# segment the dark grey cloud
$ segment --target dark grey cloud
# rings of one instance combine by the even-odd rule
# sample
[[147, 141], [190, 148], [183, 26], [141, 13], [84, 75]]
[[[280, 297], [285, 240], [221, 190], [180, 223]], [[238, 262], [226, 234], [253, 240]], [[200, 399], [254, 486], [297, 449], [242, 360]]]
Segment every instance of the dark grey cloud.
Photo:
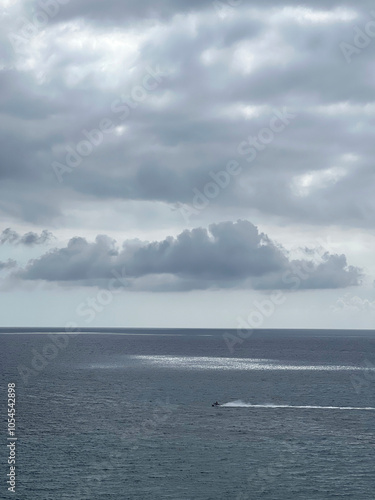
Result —
[[362, 273], [358, 267], [348, 266], [344, 255], [331, 255], [326, 253], [319, 259], [291, 260], [284, 249], [275, 243], [265, 234], [258, 231], [257, 227], [248, 221], [240, 220], [235, 223], [227, 222], [210, 225], [209, 229], [199, 228], [184, 231], [175, 238], [169, 237], [159, 242], [126, 241], [121, 250], [117, 248], [115, 241], [105, 236], [98, 236], [95, 242], [89, 243], [85, 238], [73, 238], [65, 248], [51, 250], [40, 258], [31, 261], [25, 269], [17, 275], [24, 280], [43, 280], [52, 282], [106, 286], [115, 275], [125, 276], [127, 287], [157, 291], [206, 289], [213, 288], [301, 289], [316, 288], [341, 288], [360, 284]]
[[43, 230], [40, 235], [34, 232], [29, 232], [21, 235], [15, 231], [10, 228], [6, 228], [0, 235], [0, 245], [7, 243], [9, 244], [30, 246], [38, 245], [42, 245], [49, 242], [54, 239], [53, 234], [47, 230]]
[[[145, 0], [141, 2], [134, 0], [128, 0], [124, 2], [120, 0], [109, 0], [105, 2], [98, 0], [78, 0], [69, 2], [60, 9], [59, 15], [52, 19], [53, 23], [79, 18], [95, 21], [100, 24], [113, 23], [131, 23], [148, 20], [168, 20], [175, 15], [201, 12], [205, 11], [224, 14], [239, 8], [260, 8], [264, 7], [256, 0], [223, 0], [219, 1], [207, 0], [161, 0], [156, 4], [151, 0]], [[332, 9], [338, 6], [353, 6], [352, 1], [338, 0], [304, 0], [289, 0], [283, 5], [327, 9]], [[29, 0], [28, 5], [29, 12], [41, 9], [39, 0]], [[370, 0], [362, 0], [361, 5], [362, 9], [371, 9], [373, 6]], [[281, 3], [276, 0], [269, 0], [266, 8], [279, 7]]]
[[[312, 1], [228, 2], [230, 15], [221, 18], [212, 1], [102, 1], [76, 0], [60, 6], [58, 14], [50, 18], [36, 44], [32, 37], [24, 55], [13, 52], [7, 35], [21, 29], [20, 16], [24, 14], [30, 19], [40, 5], [37, 1], [19, 2], [1, 21], [0, 41], [4, 42], [4, 67], [0, 72], [0, 123], [2, 158], [0, 165], [0, 214], [22, 221], [44, 224], [66, 220], [72, 202], [132, 200], [191, 205], [195, 189], [202, 190], [210, 179], [209, 172], [223, 170], [227, 160], [236, 159], [241, 163], [243, 173], [209, 204], [212, 210], [254, 210], [266, 216], [282, 218], [286, 221], [373, 227], [374, 223], [373, 186], [374, 182], [372, 129], [375, 111], [373, 100], [373, 39], [348, 65], [340, 49], [341, 42], [353, 43], [354, 26], [364, 27], [371, 18], [372, 3], [368, 1]], [[123, 134], [111, 133], [59, 183], [51, 166], [54, 161], [64, 163], [68, 147], [75, 149], [84, 138], [83, 130], [97, 129], [103, 117], [128, 128]], [[281, 109], [285, 106], [296, 114], [296, 119], [262, 151], [252, 164], [238, 154], [238, 145], [267, 126], [275, 108]], [[163, 69], [162, 82], [121, 119], [112, 104], [131, 94], [141, 84], [148, 67]], [[314, 178], [311, 187], [299, 193], [297, 183], [304, 184], [311, 173]], [[330, 171], [336, 168], [343, 169], [340, 177]]]

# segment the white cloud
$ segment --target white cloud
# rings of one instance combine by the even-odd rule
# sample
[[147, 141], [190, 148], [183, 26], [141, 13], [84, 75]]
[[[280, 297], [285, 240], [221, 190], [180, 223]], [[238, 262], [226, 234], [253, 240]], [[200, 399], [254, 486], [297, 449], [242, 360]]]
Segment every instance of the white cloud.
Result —
[[354, 295], [348, 292], [338, 299], [331, 307], [334, 312], [339, 312], [343, 310], [360, 311], [375, 311], [375, 300], [359, 297], [358, 295]]
[[288, 6], [283, 8], [274, 16], [276, 20], [283, 19], [287, 20], [291, 22], [296, 22], [302, 24], [314, 24], [312, 23], [321, 24], [346, 23], [354, 21], [358, 16], [357, 11], [353, 9], [341, 8], [326, 10], [321, 10], [304, 7], [301, 6], [295, 7]]
[[302, 197], [310, 195], [312, 191], [325, 189], [335, 184], [340, 180], [348, 175], [348, 169], [341, 167], [333, 167], [328, 169], [319, 171], [309, 172], [300, 176], [296, 176], [292, 181], [292, 188], [295, 194]]

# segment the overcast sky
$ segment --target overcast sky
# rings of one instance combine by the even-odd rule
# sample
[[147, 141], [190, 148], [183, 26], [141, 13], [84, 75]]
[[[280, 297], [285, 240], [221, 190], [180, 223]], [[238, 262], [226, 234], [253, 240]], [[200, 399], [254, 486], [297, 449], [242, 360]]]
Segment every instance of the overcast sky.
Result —
[[1, 0], [0, 5], [0, 144], [0, 263], [1, 323], [5, 326], [64, 326], [70, 322], [83, 326], [215, 327], [352, 328], [375, 328], [374, 210], [375, 46], [375, 9], [372, 1], [295, 1], [113, 0]]

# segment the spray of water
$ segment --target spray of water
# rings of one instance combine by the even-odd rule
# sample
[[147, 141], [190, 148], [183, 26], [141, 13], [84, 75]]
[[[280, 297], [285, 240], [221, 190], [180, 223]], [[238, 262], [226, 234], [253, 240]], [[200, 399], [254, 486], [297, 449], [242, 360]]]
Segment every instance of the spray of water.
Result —
[[283, 408], [306, 409], [315, 409], [338, 410], [369, 410], [375, 411], [375, 407], [360, 407], [328, 406], [306, 405], [288, 405], [266, 404], [253, 404], [239, 400], [234, 401], [222, 404], [221, 407], [242, 408], [240, 407], [253, 408]]

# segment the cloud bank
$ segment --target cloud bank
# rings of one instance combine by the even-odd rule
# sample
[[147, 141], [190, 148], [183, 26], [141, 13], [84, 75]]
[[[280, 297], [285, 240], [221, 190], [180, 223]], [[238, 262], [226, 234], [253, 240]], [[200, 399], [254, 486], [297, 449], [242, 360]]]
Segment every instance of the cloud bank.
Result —
[[[0, 21], [3, 63], [0, 73], [0, 146], [4, 157], [0, 167], [0, 214], [18, 221], [48, 225], [67, 220], [70, 206], [74, 203], [83, 208], [89, 202], [130, 202], [149, 203], [157, 202], [171, 208], [177, 204], [191, 205], [195, 189], [201, 190], [210, 179], [210, 172], [220, 172], [229, 160], [239, 161], [243, 171], [210, 205], [210, 210], [219, 217], [229, 209], [281, 218], [285, 223], [334, 224], [356, 227], [374, 227], [373, 187], [375, 179], [372, 125], [375, 113], [372, 72], [374, 39], [368, 36], [359, 50], [358, 29], [364, 31], [372, 19], [372, 2], [309, 0], [284, 4], [279, 2], [227, 1], [223, 12], [214, 2], [182, 1], [122, 1], [80, 0], [62, 3], [50, 2], [59, 8], [49, 14], [43, 26], [38, 24], [36, 14], [42, 9], [38, 1], [7, 2]], [[255, 137], [267, 126], [275, 111], [285, 107], [297, 116], [292, 124], [260, 150], [254, 162], [242, 153], [241, 143]], [[61, 183], [53, 168], [55, 161], [67, 167]], [[344, 42], [356, 48], [348, 61], [341, 48]], [[14, 35], [26, 40], [15, 45]]]
[[127, 283], [123, 285], [130, 289], [160, 291], [176, 290], [181, 291], [204, 289], [236, 288], [275, 289], [308, 289], [343, 288], [360, 284], [362, 275], [360, 268], [348, 266], [345, 255], [317, 254], [311, 249], [310, 259], [290, 260], [285, 249], [272, 241], [266, 234], [262, 233], [249, 221], [240, 220], [235, 223], [227, 222], [210, 225], [208, 229], [200, 228], [184, 231], [175, 238], [169, 237], [162, 241], [144, 242], [137, 240], [126, 241], [120, 250], [115, 241], [106, 236], [98, 236], [93, 243], [79, 237], [71, 239], [66, 247], [52, 250], [37, 259], [31, 261], [25, 269], [18, 273], [18, 277], [24, 280], [42, 280], [61, 284], [66, 283], [80, 285], [107, 286], [110, 279], [115, 275], [121, 275]]

